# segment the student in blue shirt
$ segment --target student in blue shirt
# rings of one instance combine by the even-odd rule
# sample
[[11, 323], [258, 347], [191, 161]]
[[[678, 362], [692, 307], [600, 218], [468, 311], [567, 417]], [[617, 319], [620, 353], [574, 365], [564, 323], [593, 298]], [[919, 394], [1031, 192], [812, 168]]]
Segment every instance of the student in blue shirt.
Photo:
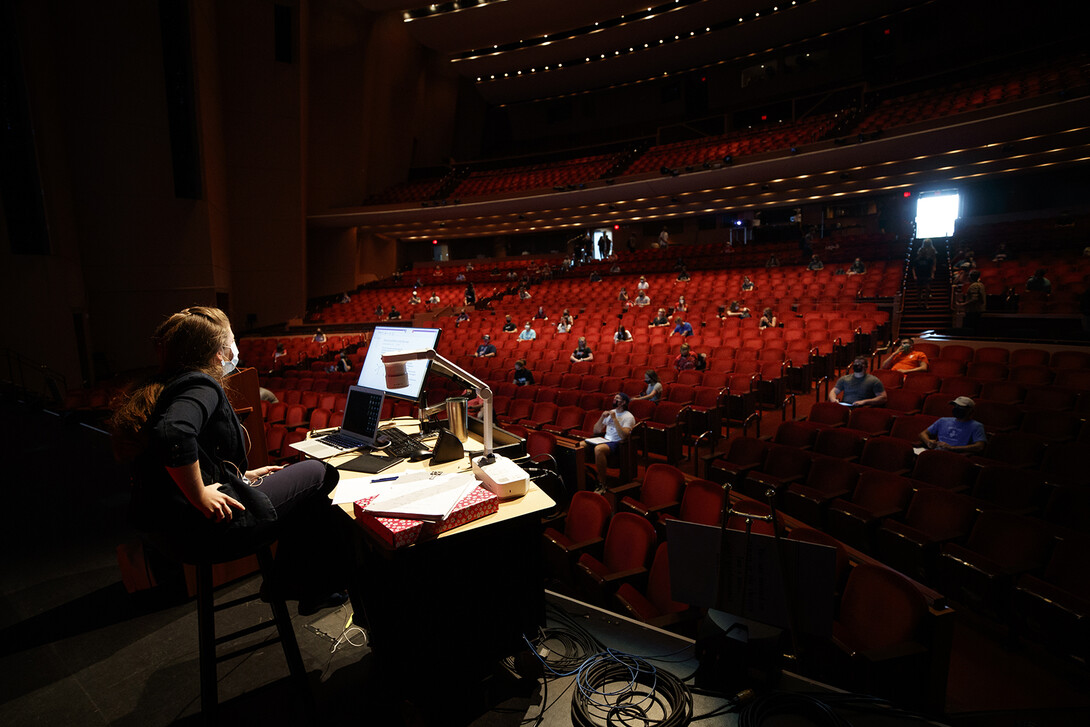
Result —
[[693, 335], [693, 329], [690, 323], [686, 322], [680, 315], [676, 318], [676, 323], [674, 328], [670, 335], [671, 337], [676, 334], [681, 334], [684, 338]]
[[972, 418], [975, 403], [970, 397], [960, 396], [951, 401], [954, 416], [940, 418], [918, 436], [927, 449], [941, 449], [959, 453], [974, 454], [984, 451], [986, 444], [986, 435], [983, 425]]

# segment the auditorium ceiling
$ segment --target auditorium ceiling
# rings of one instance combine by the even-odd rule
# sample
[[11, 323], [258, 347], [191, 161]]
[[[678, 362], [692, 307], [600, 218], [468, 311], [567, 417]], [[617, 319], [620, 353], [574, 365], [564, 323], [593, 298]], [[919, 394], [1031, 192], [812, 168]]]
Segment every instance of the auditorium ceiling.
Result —
[[598, 0], [579, 2], [548, 0], [466, 0], [429, 5], [403, 0], [356, 0], [372, 12], [402, 12], [409, 33], [416, 41], [448, 58], [459, 74], [474, 81], [483, 98], [494, 105], [562, 95], [649, 79], [773, 50], [932, 2], [936, 0], [642, 0]]

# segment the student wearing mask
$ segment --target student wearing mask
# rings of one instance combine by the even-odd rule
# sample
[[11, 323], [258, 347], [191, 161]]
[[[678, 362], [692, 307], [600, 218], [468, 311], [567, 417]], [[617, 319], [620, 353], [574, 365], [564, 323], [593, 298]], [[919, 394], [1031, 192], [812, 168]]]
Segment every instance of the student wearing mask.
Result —
[[[595, 424], [593, 433], [603, 435], [606, 442], [595, 445], [593, 450], [598, 476], [604, 480], [608, 464], [608, 457], [611, 452], [615, 452], [628, 437], [636, 423], [635, 417], [628, 410], [629, 396], [623, 392], [617, 392], [613, 398], [613, 408], [604, 412]], [[600, 485], [606, 484], [600, 480]]]
[[570, 362], [588, 362], [593, 361], [594, 357], [592, 350], [587, 345], [585, 337], [579, 337], [577, 344], [577, 346], [570, 357]]
[[475, 355], [478, 357], [492, 357], [496, 356], [497, 352], [495, 345], [491, 343], [490, 336], [489, 334], [483, 334], [482, 343], [477, 347]]
[[882, 406], [888, 399], [882, 383], [878, 378], [867, 373], [867, 360], [863, 357], [857, 357], [853, 362], [850, 373], [840, 378], [829, 392], [828, 398], [830, 402], [853, 406]]
[[531, 371], [526, 367], [526, 359], [520, 359], [515, 362], [513, 377], [513, 381], [516, 385], [521, 386], [535, 383], [534, 377]]
[[645, 371], [644, 380], [646, 387], [644, 394], [636, 397], [632, 400], [649, 400], [653, 402], [658, 402], [661, 398], [663, 394], [663, 387], [659, 380], [657, 372], [651, 368]]
[[532, 341], [536, 340], [537, 335], [535, 330], [531, 326], [531, 322], [527, 321], [524, 325], [524, 329], [519, 333], [518, 340], [521, 341]]
[[929, 364], [926, 354], [914, 350], [914, 340], [910, 337], [905, 337], [900, 340], [897, 348], [882, 364], [881, 368], [900, 372], [904, 374], [928, 370]]
[[958, 453], [973, 454], [982, 452], [986, 446], [986, 435], [983, 425], [973, 419], [975, 403], [970, 397], [960, 396], [950, 402], [953, 407], [953, 416], [940, 418], [919, 434], [920, 441], [929, 449], [940, 449]]

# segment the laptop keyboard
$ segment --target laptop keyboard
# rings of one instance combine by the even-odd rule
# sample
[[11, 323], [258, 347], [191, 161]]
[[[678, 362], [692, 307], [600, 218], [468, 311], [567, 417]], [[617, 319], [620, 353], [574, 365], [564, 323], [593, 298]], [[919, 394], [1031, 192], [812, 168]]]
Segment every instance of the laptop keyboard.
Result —
[[358, 439], [346, 436], [339, 433], [332, 433], [321, 437], [317, 441], [343, 450], [347, 450], [359, 448], [362, 444]]

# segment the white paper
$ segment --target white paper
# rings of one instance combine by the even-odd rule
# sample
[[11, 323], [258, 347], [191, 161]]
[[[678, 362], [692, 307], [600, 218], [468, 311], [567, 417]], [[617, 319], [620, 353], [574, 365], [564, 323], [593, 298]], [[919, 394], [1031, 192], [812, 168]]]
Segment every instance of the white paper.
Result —
[[440, 476], [430, 480], [406, 483], [398, 482], [370, 502], [364, 509], [369, 512], [380, 513], [384, 516], [434, 520], [442, 520], [449, 516], [459, 501], [469, 494], [478, 484], [473, 473], [455, 473]]
[[335, 491], [333, 501], [334, 505], [353, 503], [366, 497], [379, 496], [402, 485], [424, 481], [432, 478], [429, 470], [418, 470], [397, 475], [377, 474], [371, 477], [351, 478], [345, 478], [341, 479]]

